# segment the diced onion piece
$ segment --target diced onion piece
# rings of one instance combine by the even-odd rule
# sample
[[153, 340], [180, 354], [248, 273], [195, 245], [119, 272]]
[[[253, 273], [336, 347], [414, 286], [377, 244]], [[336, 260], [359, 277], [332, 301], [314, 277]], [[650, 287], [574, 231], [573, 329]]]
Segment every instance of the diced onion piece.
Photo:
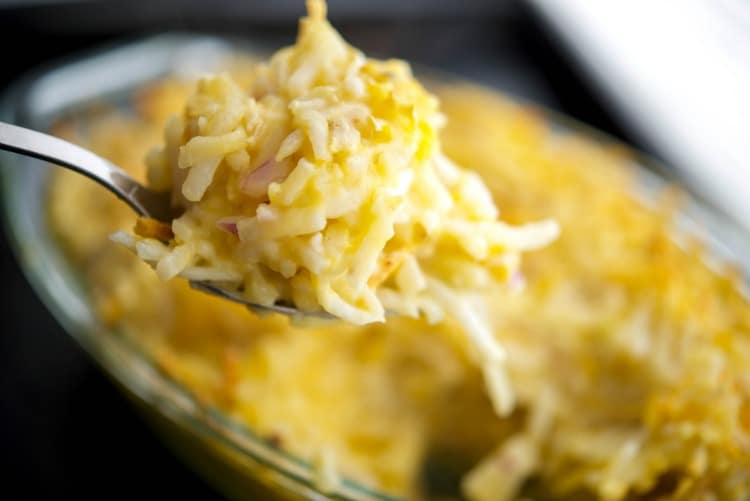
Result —
[[242, 174], [239, 180], [239, 188], [241, 192], [253, 197], [262, 197], [267, 195], [269, 186], [271, 183], [284, 181], [290, 170], [288, 162], [279, 162], [273, 159], [269, 159], [254, 170]]
[[224, 218], [217, 221], [216, 226], [220, 229], [232, 234], [236, 236], [238, 235], [237, 222], [237, 218], [231, 217], [233, 218]]

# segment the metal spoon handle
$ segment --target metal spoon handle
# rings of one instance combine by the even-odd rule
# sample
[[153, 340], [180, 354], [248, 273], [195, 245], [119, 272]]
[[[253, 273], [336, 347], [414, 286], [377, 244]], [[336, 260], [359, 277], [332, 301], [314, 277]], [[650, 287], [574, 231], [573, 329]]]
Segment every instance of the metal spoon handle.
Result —
[[84, 175], [95, 181], [119, 197], [140, 215], [166, 221], [170, 221], [172, 212], [167, 195], [155, 192], [141, 185], [123, 170], [110, 162], [83, 148], [58, 138], [29, 129], [2, 122], [0, 122], [0, 149], [13, 152], [47, 161], [72, 170]]

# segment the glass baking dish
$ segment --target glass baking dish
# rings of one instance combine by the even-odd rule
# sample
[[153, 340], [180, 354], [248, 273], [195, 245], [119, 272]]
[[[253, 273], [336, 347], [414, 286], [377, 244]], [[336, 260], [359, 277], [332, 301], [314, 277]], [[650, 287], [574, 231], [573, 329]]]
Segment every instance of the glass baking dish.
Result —
[[[0, 156], [4, 221], [18, 259], [26, 275], [43, 302], [63, 326], [142, 411], [163, 438], [181, 457], [225, 494], [233, 498], [336, 499], [380, 500], [396, 498], [345, 480], [336, 494], [326, 495], [316, 490], [310, 464], [276, 448], [250, 430], [214, 409], [198, 403], [187, 389], [165, 376], [139, 347], [122, 336], [103, 327], [92, 309], [79, 273], [65, 258], [50, 229], [46, 214], [46, 189], [51, 167], [37, 160], [4, 153]], [[173, 34], [158, 36], [93, 54], [29, 76], [15, 84], [0, 101], [0, 119], [39, 130], [46, 130], [61, 117], [100, 102], [124, 106], [135, 88], [173, 72], [193, 73], [212, 69], [204, 63], [214, 61], [238, 50], [253, 50], [254, 44], [211, 37]], [[717, 260], [737, 263], [745, 273], [750, 269], [750, 237], [736, 225], [700, 200], [700, 191], [691, 189], [693, 197], [676, 221], [679, 228], [702, 239]], [[641, 156], [635, 156], [641, 196], [647, 201], [669, 184], [674, 183], [678, 175]], [[596, 140], [611, 143], [611, 139], [572, 120], [548, 111], [539, 110], [560, 129], [573, 130]], [[450, 78], [430, 71], [417, 71], [441, 83]]]

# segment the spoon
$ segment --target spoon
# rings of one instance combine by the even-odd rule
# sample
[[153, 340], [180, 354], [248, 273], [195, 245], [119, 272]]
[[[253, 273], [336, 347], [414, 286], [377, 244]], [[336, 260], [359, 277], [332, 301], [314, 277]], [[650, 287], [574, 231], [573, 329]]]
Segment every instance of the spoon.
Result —
[[[6, 123], [0, 121], [0, 149], [43, 160], [74, 171], [91, 179], [110, 191], [132, 208], [138, 215], [170, 223], [175, 216], [179, 215], [179, 211], [172, 206], [170, 200], [171, 196], [170, 192], [157, 192], [140, 184], [121, 168], [88, 150], [58, 138], [29, 129]], [[190, 286], [197, 290], [242, 304], [257, 313], [278, 313], [297, 318], [308, 316], [330, 319], [332, 315], [322, 311], [304, 312], [286, 304], [263, 305], [248, 302], [236, 291], [223, 288], [212, 282], [190, 280]]]

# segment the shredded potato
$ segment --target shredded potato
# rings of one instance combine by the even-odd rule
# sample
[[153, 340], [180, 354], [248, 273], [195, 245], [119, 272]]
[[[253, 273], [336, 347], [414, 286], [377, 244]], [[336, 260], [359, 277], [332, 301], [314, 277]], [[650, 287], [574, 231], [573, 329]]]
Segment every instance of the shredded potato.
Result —
[[483, 180], [474, 172], [459, 167], [441, 152], [438, 130], [445, 118], [438, 111], [438, 100], [419, 84], [404, 61], [374, 61], [348, 45], [326, 20], [323, 1], [308, 1], [309, 16], [301, 21], [297, 44], [276, 52], [267, 64], [255, 64], [249, 84], [243, 89], [228, 73], [199, 80], [196, 93], [189, 97], [182, 115], [168, 124], [166, 145], [148, 155], [149, 177], [161, 185], [169, 177], [186, 213], [174, 222], [188, 231], [174, 231], [174, 239], [157, 252], [153, 241], [143, 244], [151, 235], [137, 231], [133, 242], [121, 239], [143, 259], [153, 264], [160, 278], [211, 276], [205, 270], [214, 269], [222, 287], [238, 289], [248, 301], [264, 306], [283, 301], [304, 310], [324, 310], [355, 325], [385, 320], [386, 309], [396, 314], [441, 319], [440, 309], [459, 319], [474, 347], [473, 356], [486, 374], [488, 390], [501, 416], [513, 411], [513, 391], [503, 368], [504, 356], [486, 321], [462, 295], [499, 286], [518, 271], [520, 252], [542, 248], [557, 236], [558, 228], [554, 220], [516, 226], [498, 220], [499, 213]]

